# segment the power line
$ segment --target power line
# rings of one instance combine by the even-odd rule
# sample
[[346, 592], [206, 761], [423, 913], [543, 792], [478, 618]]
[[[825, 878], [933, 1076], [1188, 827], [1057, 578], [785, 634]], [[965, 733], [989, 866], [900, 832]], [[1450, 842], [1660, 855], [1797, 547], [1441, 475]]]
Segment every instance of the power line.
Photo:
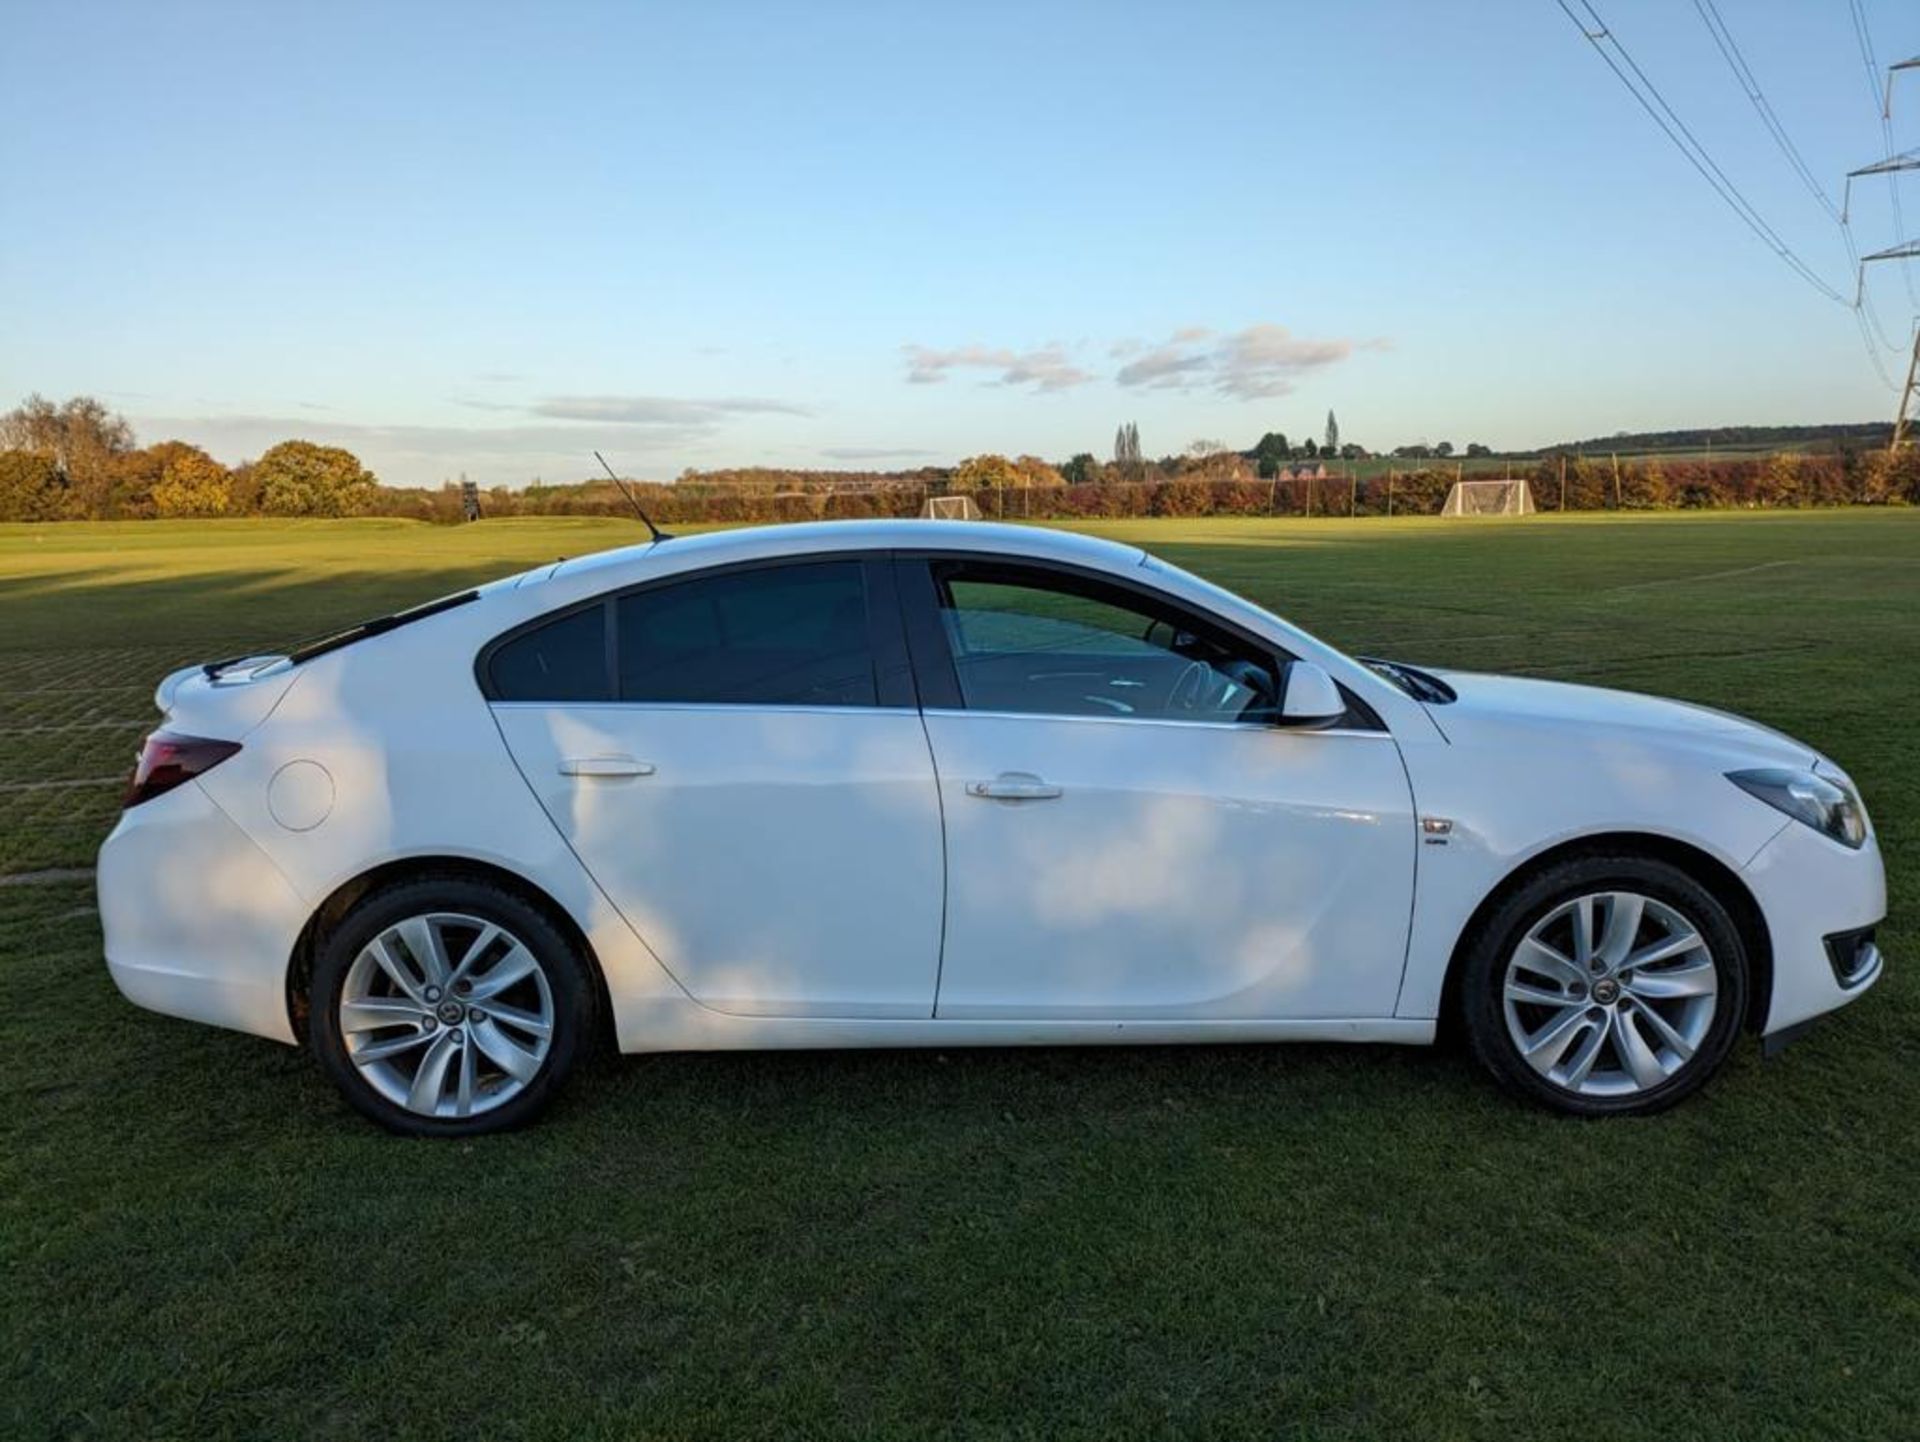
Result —
[[1804, 160], [1774, 111], [1712, 0], [1693, 0], [1696, 10], [1776, 144], [1808, 190], [1836, 223], [1840, 222], [1841, 214]]
[[[1864, 276], [1845, 205], [1836, 207], [1786, 130], [1713, 0], [1693, 0], [1695, 9], [1773, 141], [1800, 180], [1839, 229], [1851, 269], [1859, 278]], [[1873, 366], [1889, 389], [1896, 384], [1874, 345], [1875, 336], [1890, 352], [1901, 349], [1888, 336], [1871, 296], [1862, 283], [1857, 285], [1853, 308], [1865, 313], [1858, 327]], [[1850, 194], [1851, 175], [1846, 184]]]
[[[1852, 311], [1859, 329], [1864, 348], [1880, 380], [1890, 391], [1898, 389], [1898, 384], [1884, 362], [1879, 347], [1874, 344], [1874, 335], [1869, 331], [1865, 308], [1856, 306]], [[1879, 326], [1876, 320], [1875, 329]]]
[[1879, 68], [1873, 49], [1862, 0], [1849, 0], [1850, 15], [1866, 73], [1871, 98], [1877, 110], [1881, 109], [1882, 91]]
[[1844, 221], [1850, 210], [1850, 192], [1852, 180], [1860, 177], [1906, 170], [1920, 169], [1920, 148], [1916, 148], [1855, 169], [1847, 172], [1843, 192], [1842, 216]]
[[[1882, 73], [1873, 48], [1870, 31], [1862, 0], [1849, 0], [1850, 13], [1866, 73], [1870, 96], [1881, 125], [1885, 155], [1894, 155], [1894, 141], [1890, 118], [1891, 76], [1889, 72], [1883, 88]], [[1889, 172], [1888, 183], [1894, 229], [1897, 234], [1906, 234], [1897, 178]], [[1900, 268], [1910, 304], [1920, 309], [1920, 294], [1916, 291], [1909, 268], [1903, 260]]]
[[[1889, 338], [1870, 293], [1862, 283], [1857, 285], [1854, 309], [1863, 313], [1871, 328], [1871, 333], [1891, 352], [1898, 353], [1902, 348]], [[1849, 225], [1843, 223], [1841, 228], [1850, 264], [1858, 278], [1863, 279], [1861, 260]], [[1886, 373], [1880, 357], [1876, 351], [1874, 360], [1888, 384], [1892, 384], [1891, 376]]]
[[1577, 15], [1568, 0], [1555, 1], [1649, 116], [1723, 201], [1785, 264], [1822, 295], [1845, 307], [1847, 299], [1818, 275], [1758, 213], [1683, 122], [1606, 25], [1589, 0], [1578, 0], [1591, 18], [1591, 27]]
[[[1849, 239], [1849, 253], [1856, 275], [1856, 305], [1864, 304], [1875, 331], [1890, 351], [1899, 352], [1904, 348], [1888, 340], [1867, 286], [1864, 264], [1852, 245], [1849, 222], [1851, 185], [1856, 178], [1886, 173], [1891, 183], [1895, 171], [1920, 170], [1920, 148], [1905, 152], [1848, 172], [1843, 190], [1842, 223], [1846, 226]], [[1914, 323], [1920, 327], [1920, 315], [1915, 315]], [[1893, 385], [1891, 377], [1886, 376], [1889, 386]]]
[[1882, 108], [1882, 117], [1890, 122], [1893, 86], [1898, 72], [1920, 69], [1920, 54], [1905, 60], [1887, 66], [1887, 78]]

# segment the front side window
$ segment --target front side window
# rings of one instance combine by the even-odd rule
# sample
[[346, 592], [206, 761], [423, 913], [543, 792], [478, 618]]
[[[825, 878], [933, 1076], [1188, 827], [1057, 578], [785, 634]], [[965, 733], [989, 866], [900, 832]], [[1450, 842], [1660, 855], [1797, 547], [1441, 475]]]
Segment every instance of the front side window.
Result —
[[854, 560], [784, 565], [721, 573], [626, 594], [616, 600], [618, 699], [627, 702], [769, 705], [876, 706], [876, 668], [870, 630], [865, 566]]
[[933, 563], [935, 593], [962, 703], [969, 710], [1038, 714], [1223, 722], [1262, 721], [1275, 705], [1277, 659], [1166, 603], [1094, 580], [1038, 568], [955, 561]]

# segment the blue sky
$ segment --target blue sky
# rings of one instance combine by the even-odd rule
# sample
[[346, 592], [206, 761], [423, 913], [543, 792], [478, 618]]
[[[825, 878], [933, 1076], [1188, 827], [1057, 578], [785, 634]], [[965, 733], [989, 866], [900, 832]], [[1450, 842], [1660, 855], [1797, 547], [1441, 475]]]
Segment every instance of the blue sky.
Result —
[[[0, 59], [0, 400], [91, 391], [128, 413], [146, 441], [179, 434], [231, 462], [292, 434], [350, 445], [393, 483], [430, 483], [462, 471], [487, 484], [585, 476], [597, 446], [634, 475], [726, 464], [860, 466], [949, 461], [979, 451], [1106, 454], [1119, 422], [1134, 419], [1151, 454], [1209, 437], [1245, 447], [1267, 429], [1317, 435], [1332, 407], [1346, 436], [1378, 448], [1420, 439], [1522, 446], [1634, 428], [1879, 419], [1893, 406], [1848, 310], [1817, 295], [1750, 235], [1655, 129], [1552, 0], [1223, 4], [131, 4], [14, 2]], [[1838, 290], [1854, 289], [1841, 237], [1774, 148], [1691, 4], [1676, 0], [1594, 0], [1607, 22], [1757, 210]], [[1787, 129], [1828, 188], [1884, 147], [1845, 4], [1719, 0], [1721, 13]], [[1880, 62], [1920, 54], [1920, 6], [1866, 0]], [[1870, 267], [1870, 288], [1889, 337], [1904, 342], [1915, 307], [1895, 266]], [[1896, 241], [1886, 188], [1870, 187], [1854, 203], [1861, 250]], [[1920, 72], [1895, 92], [1896, 143], [1920, 146]], [[1920, 183], [1903, 189], [1909, 231], [1920, 236]]]

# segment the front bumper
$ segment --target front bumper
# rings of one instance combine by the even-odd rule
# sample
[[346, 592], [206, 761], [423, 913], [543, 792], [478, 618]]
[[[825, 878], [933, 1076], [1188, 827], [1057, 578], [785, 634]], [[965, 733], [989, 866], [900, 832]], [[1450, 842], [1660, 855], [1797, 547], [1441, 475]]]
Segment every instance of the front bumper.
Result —
[[97, 886], [108, 968], [121, 993], [135, 1004], [159, 1012], [294, 1043], [286, 995], [286, 968], [310, 910], [272, 861], [194, 782], [190, 782], [125, 812], [98, 854]]
[[1886, 902], [1884, 866], [1873, 836], [1856, 852], [1798, 822], [1790, 822], [1751, 860], [1743, 873], [1768, 926], [1773, 958], [1772, 994], [1762, 1032], [1769, 1040], [1848, 1003], [1872, 987], [1884, 970], [1884, 959], [1870, 938], [1861, 936], [1885, 918]]

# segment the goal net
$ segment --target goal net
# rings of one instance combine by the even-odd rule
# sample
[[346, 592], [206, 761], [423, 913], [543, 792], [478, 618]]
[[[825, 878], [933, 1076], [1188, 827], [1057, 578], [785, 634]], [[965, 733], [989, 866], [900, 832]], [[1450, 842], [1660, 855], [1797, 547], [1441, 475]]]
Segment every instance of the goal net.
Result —
[[964, 520], [978, 520], [982, 514], [971, 495], [928, 496], [920, 514], [925, 517]]
[[1528, 483], [1524, 480], [1460, 480], [1453, 484], [1446, 498], [1441, 512], [1443, 516], [1499, 515], [1504, 516], [1533, 514], [1536, 510]]

